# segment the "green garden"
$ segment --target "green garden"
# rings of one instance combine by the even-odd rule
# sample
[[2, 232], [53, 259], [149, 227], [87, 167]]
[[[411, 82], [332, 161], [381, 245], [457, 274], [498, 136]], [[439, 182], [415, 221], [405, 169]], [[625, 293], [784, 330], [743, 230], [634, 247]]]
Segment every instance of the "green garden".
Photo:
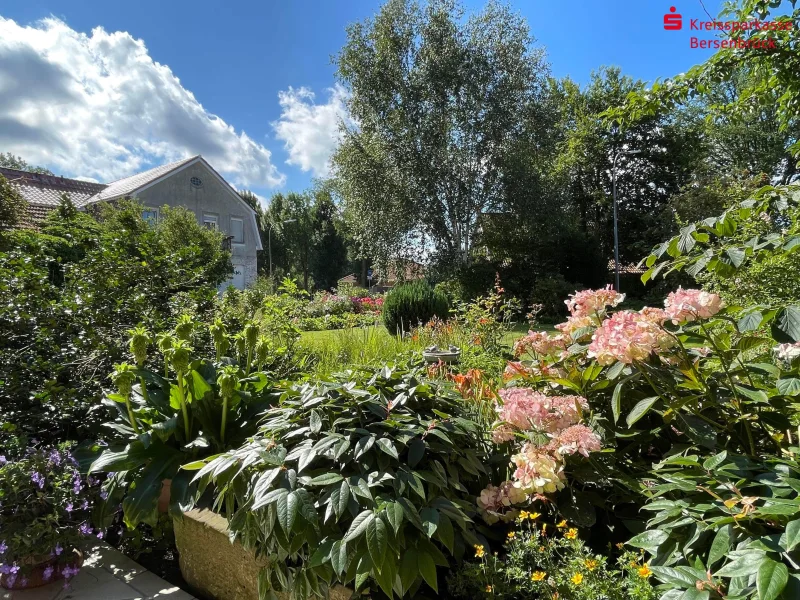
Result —
[[[336, 63], [356, 121], [335, 152], [333, 176], [308, 193], [280, 195], [258, 213], [262, 235], [273, 226], [275, 264], [261, 264], [258, 282], [244, 290], [218, 290], [233, 269], [220, 232], [202, 227], [188, 209], [165, 209], [158, 224], [145, 222], [135, 198], [89, 213], [78, 211], [68, 198], [36, 228], [19, 227], [25, 207], [11, 185], [0, 177], [0, 582], [11, 590], [36, 580], [70, 580], [80, 569], [79, 550], [87, 541], [104, 540], [181, 585], [172, 525], [197, 506], [224, 517], [230, 539], [262, 562], [253, 598], [327, 598], [340, 585], [353, 597], [566, 600], [768, 600], [800, 598], [800, 106], [800, 11], [793, 2], [741, 1], [730, 6], [727, 19], [792, 22], [793, 28], [728, 32], [749, 39], [773, 38], [781, 50], [773, 53], [726, 48], [685, 74], [647, 87], [612, 69], [600, 71], [586, 88], [550, 76], [523, 20], [498, 3], [466, 17], [456, 4], [433, 2], [420, 6], [392, 0], [374, 18], [352, 26]], [[381, 291], [336, 284], [345, 273], [413, 259], [426, 262], [425, 275]], [[629, 268], [614, 286], [610, 174], [620, 161], [620, 257]], [[442, 350], [456, 355], [452, 362], [431, 357]]]

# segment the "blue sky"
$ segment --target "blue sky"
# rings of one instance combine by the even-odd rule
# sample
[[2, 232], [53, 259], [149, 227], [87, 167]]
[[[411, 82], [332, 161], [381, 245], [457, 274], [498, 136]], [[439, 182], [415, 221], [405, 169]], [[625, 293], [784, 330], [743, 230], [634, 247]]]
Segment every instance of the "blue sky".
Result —
[[[250, 187], [265, 198], [275, 191], [304, 189], [315, 175], [324, 174], [326, 157], [334, 143], [332, 125], [341, 114], [341, 91], [334, 91], [334, 68], [330, 59], [344, 43], [346, 25], [374, 14], [381, 3], [370, 0], [208, 1], [140, 0], [136, 2], [29, 0], [0, 5], [0, 112], [0, 151], [10, 150], [65, 175], [110, 180], [189, 153], [204, 153], [237, 187]], [[683, 72], [710, 56], [710, 50], [690, 49], [687, 27], [681, 32], [663, 31], [662, 18], [672, 4], [685, 18], [707, 18], [700, 1], [617, 0], [601, 2], [520, 0], [511, 4], [526, 18], [538, 43], [546, 47], [553, 74], [586, 83], [592, 70], [604, 65], [619, 65], [627, 75], [650, 81]], [[706, 8], [716, 17], [720, 2], [705, 0]], [[27, 99], [32, 84], [45, 91]], [[483, 2], [467, 1], [468, 8], [480, 8]], [[92, 32], [97, 26], [105, 30], [102, 36]], [[208, 113], [220, 117], [209, 124]]]

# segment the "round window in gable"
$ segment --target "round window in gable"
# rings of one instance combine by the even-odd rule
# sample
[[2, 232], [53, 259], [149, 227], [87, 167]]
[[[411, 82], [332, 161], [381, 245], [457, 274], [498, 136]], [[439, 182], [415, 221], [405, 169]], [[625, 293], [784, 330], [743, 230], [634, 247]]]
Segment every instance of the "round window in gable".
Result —
[[200, 178], [196, 177], [192, 177], [190, 180], [191, 185], [194, 187], [198, 188], [202, 187], [202, 181]]

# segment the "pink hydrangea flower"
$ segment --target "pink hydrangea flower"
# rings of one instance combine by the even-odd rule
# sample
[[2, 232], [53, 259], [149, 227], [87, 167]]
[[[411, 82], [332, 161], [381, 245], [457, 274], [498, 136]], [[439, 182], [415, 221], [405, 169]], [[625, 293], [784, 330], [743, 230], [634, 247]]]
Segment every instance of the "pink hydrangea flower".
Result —
[[565, 351], [567, 346], [566, 339], [562, 336], [551, 336], [545, 332], [539, 332], [529, 331], [527, 335], [516, 341], [514, 345], [514, 352], [515, 356], [519, 356], [524, 352], [529, 351], [539, 355], [545, 356], [557, 354]]
[[656, 350], [664, 350], [672, 346], [673, 340], [665, 330], [656, 323], [651, 318], [640, 313], [629, 311], [620, 311], [605, 321], [595, 332], [588, 350], [588, 356], [595, 359], [600, 365], [610, 365], [617, 361], [627, 364], [645, 360]]
[[719, 312], [724, 306], [722, 299], [716, 294], [694, 289], [685, 290], [680, 287], [675, 292], [671, 292], [665, 301], [665, 310], [667, 317], [677, 324], [683, 322], [690, 322], [700, 318], [710, 318]]
[[512, 466], [516, 468], [513, 474], [514, 486], [522, 491], [527, 495], [549, 493], [553, 493], [565, 487], [565, 475], [563, 471], [563, 464], [557, 459], [531, 444], [526, 442], [519, 454], [512, 456]]
[[645, 307], [638, 313], [646, 319], [658, 325], [663, 325], [664, 322], [669, 319], [669, 317], [666, 311], [662, 309], [655, 307]]
[[476, 502], [483, 517], [487, 523], [492, 524], [500, 520], [507, 522], [513, 520], [516, 516], [518, 512], [511, 507], [516, 504], [523, 504], [527, 499], [527, 495], [521, 490], [513, 485], [512, 481], [506, 481], [497, 486], [490, 484], [482, 491]]
[[563, 334], [572, 338], [574, 332], [589, 327], [593, 327], [597, 326], [596, 318], [592, 316], [569, 316], [566, 322], [556, 325], [555, 328]]
[[[497, 406], [498, 418], [507, 424], [524, 431], [533, 427], [541, 431], [552, 433], [570, 426], [578, 422], [583, 411], [588, 409], [588, 403], [585, 398], [577, 396], [547, 396], [537, 391], [527, 388], [505, 388], [498, 392], [504, 404]], [[497, 436], [503, 441], [509, 441], [509, 430], [502, 430]]]
[[608, 306], [614, 307], [621, 303], [625, 299], [625, 295], [619, 293], [612, 289], [611, 284], [600, 290], [587, 290], [575, 293], [565, 302], [572, 316], [579, 317], [595, 316], [605, 311]]
[[572, 455], [578, 453], [588, 458], [589, 453], [601, 450], [602, 446], [600, 438], [592, 429], [585, 425], [577, 424], [569, 427], [558, 433], [546, 447], [548, 451], [557, 456]]

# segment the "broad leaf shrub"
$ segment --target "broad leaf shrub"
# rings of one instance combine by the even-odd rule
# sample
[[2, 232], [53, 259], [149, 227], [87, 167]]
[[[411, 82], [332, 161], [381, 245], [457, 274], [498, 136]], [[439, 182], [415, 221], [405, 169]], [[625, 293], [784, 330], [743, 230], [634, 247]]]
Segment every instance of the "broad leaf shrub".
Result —
[[477, 517], [475, 498], [488, 477], [489, 449], [477, 424], [463, 416], [462, 401], [449, 385], [427, 380], [422, 369], [387, 368], [345, 373], [329, 381], [309, 383], [287, 391], [278, 406], [267, 411], [260, 433], [239, 449], [185, 468], [197, 468], [198, 494], [211, 483], [217, 492], [215, 507], [226, 514], [233, 537], [269, 560], [258, 581], [261, 598], [273, 598], [275, 591], [289, 591], [292, 598], [324, 597], [327, 589], [337, 581], [358, 590], [379, 589], [389, 597], [414, 597], [426, 587], [437, 593], [440, 583], [436, 568], [450, 565], [448, 557], [461, 558], [485, 541]]
[[[718, 295], [698, 290], [678, 290], [667, 296], [665, 307], [607, 313], [608, 307], [618, 305], [623, 297], [610, 289], [577, 293], [568, 301], [569, 321], [557, 326], [558, 336], [533, 331], [516, 345], [521, 360], [508, 365], [509, 380], [531, 386], [547, 396], [570, 393], [586, 398], [592, 428], [610, 451], [589, 453], [587, 459], [597, 474], [593, 481], [574, 477], [574, 495], [585, 499], [581, 504], [608, 512], [648, 499], [645, 509], [656, 511], [656, 517], [645, 525], [629, 514], [622, 522], [634, 529], [647, 527], [630, 542], [651, 552], [649, 562], [666, 600], [681, 598], [794, 598], [793, 586], [800, 570], [793, 554], [792, 523], [800, 514], [796, 496], [794, 429], [797, 424], [795, 396], [800, 392], [797, 361], [800, 351], [800, 307], [727, 309]], [[508, 401], [500, 414], [513, 435], [537, 423], [527, 412], [506, 416]], [[730, 532], [728, 547], [720, 554], [723, 543], [719, 530]], [[571, 448], [588, 447], [576, 438]]]
[[434, 316], [445, 320], [448, 315], [448, 301], [443, 292], [434, 289], [424, 280], [399, 284], [387, 293], [383, 306], [383, 321], [388, 331], [393, 334], [400, 332], [409, 332], [413, 327], [429, 322]]
[[[118, 435], [107, 444], [95, 444], [94, 451], [103, 451], [91, 464], [89, 471], [113, 474], [106, 483], [107, 501], [98, 505], [95, 517], [98, 523], [109, 525], [120, 501], [125, 524], [131, 529], [142, 522], [155, 527], [158, 517], [157, 507], [163, 480], [171, 480], [170, 509], [177, 512], [191, 502], [190, 476], [181, 466], [240, 445], [257, 430], [258, 420], [267, 408], [278, 400], [271, 374], [266, 368], [283, 359], [256, 324], [248, 324], [240, 334], [229, 336], [219, 320], [209, 327], [217, 350], [214, 359], [200, 357], [189, 344], [198, 333], [197, 325], [189, 319], [181, 319], [175, 331], [153, 337], [143, 327], [131, 331], [130, 349], [135, 365], [124, 363], [116, 365], [111, 377], [117, 392], [108, 394], [104, 401], [116, 413], [116, 419], [108, 425]], [[152, 371], [143, 367], [156, 347], [164, 371]]]
[[652, 572], [638, 552], [625, 552], [618, 557], [616, 569], [611, 566], [607, 557], [591, 550], [578, 537], [577, 530], [564, 523], [554, 525], [540, 522], [540, 514], [523, 511], [516, 520], [515, 527], [508, 532], [501, 557], [480, 545], [475, 548], [475, 561], [468, 563], [448, 577], [450, 597], [463, 599], [488, 598], [530, 600], [557, 598], [563, 600], [655, 600], [658, 594], [650, 582]]
[[201, 314], [213, 307], [217, 287], [230, 272], [230, 253], [222, 250], [220, 234], [199, 226], [195, 215], [184, 209], [164, 209], [160, 223], [154, 228], [141, 219], [141, 205], [125, 202], [104, 209], [98, 217], [79, 212], [66, 200], [43, 224], [40, 231], [0, 231], [0, 295], [9, 300], [0, 304], [0, 424], [44, 441], [93, 438], [104, 413], [96, 408], [101, 400], [103, 378], [126, 353], [127, 330], [141, 323], [160, 330], [170, 328], [188, 305]]

